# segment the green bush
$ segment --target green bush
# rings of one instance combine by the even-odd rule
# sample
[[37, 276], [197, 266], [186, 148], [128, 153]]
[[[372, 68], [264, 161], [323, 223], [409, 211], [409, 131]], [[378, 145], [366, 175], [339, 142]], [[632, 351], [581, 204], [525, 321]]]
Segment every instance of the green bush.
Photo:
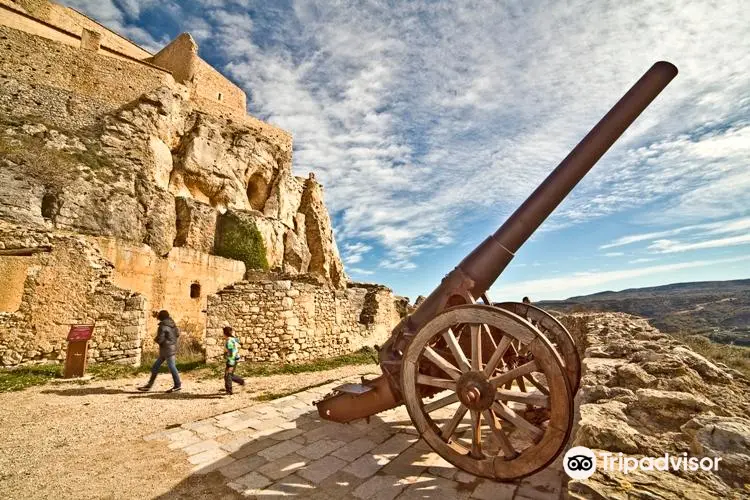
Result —
[[219, 218], [216, 235], [214, 253], [219, 256], [244, 262], [248, 270], [268, 270], [268, 265], [265, 246], [261, 235], [254, 221], [248, 219], [233, 212], [227, 212]]

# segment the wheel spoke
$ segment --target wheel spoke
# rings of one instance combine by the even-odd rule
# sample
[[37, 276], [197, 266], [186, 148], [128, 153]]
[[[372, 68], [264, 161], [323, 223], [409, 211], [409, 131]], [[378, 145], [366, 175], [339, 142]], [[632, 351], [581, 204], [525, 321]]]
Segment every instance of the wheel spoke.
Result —
[[497, 402], [492, 405], [492, 409], [502, 418], [510, 422], [519, 428], [525, 430], [533, 436], [537, 440], [541, 438], [544, 434], [543, 430], [535, 426], [516, 413], [511, 409], [502, 403]]
[[549, 395], [549, 389], [542, 384], [530, 373], [531, 374], [525, 374], [524, 377], [525, 378], [531, 382], [539, 391], [546, 395]]
[[481, 340], [480, 336], [482, 329], [481, 331], [480, 325], [474, 324], [470, 326], [471, 337], [472, 353], [472, 370], [477, 371], [481, 371], [481, 360], [482, 356], [481, 347]]
[[435, 401], [428, 404], [424, 406], [425, 412], [429, 413], [433, 411], [444, 407], [459, 401], [458, 395], [454, 393], [448, 396]]
[[493, 374], [502, 358], [507, 350], [511, 344], [511, 338], [507, 336], [503, 336], [498, 345], [487, 364], [484, 368], [484, 374], [489, 377]]
[[490, 343], [492, 346], [493, 350], [497, 349], [497, 345], [492, 334], [490, 329], [488, 325], [484, 324], [482, 324], [482, 329], [489, 339]]
[[471, 410], [472, 430], [472, 443], [471, 454], [473, 458], [480, 459], [485, 457], [482, 452], [481, 439], [481, 413], [475, 410]]
[[443, 333], [443, 337], [451, 351], [458, 364], [462, 372], [470, 370], [470, 366], [468, 361], [455, 336], [450, 328]]
[[536, 393], [520, 393], [516, 391], [510, 391], [502, 389], [498, 389], [495, 396], [495, 400], [512, 401], [522, 403], [529, 405], [547, 408], [549, 407], [549, 396], [547, 395]]
[[518, 377], [525, 375], [538, 370], [538, 366], [535, 360], [531, 361], [491, 379], [490, 382], [495, 388], [512, 381]]
[[483, 415], [488, 422], [493, 435], [498, 444], [503, 451], [506, 459], [510, 459], [514, 458], [518, 455], [504, 431], [498, 425], [497, 420], [493, 413], [489, 410], [484, 410]]
[[430, 347], [430, 346], [426, 346], [424, 352], [425, 357], [432, 362], [450, 376], [452, 379], [457, 380], [461, 375], [461, 371], [435, 351]]
[[456, 389], [456, 383], [451, 380], [442, 379], [422, 374], [417, 375], [417, 383], [419, 384], [446, 389], [449, 389], [455, 391]]
[[518, 377], [517, 379], [516, 377], [516, 382], [519, 388], [522, 392], [527, 392], [526, 387], [524, 382], [523, 377]]
[[441, 437], [446, 441], [448, 441], [455, 431], [457, 427], [463, 419], [465, 414], [468, 410], [468, 408], [462, 404], [459, 407], [451, 420], [444, 427], [441, 432]]

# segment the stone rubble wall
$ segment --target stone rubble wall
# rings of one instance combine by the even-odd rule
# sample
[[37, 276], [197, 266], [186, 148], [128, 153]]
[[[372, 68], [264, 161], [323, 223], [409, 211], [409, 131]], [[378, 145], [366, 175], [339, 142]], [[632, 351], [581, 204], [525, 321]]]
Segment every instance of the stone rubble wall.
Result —
[[[78, 123], [85, 123], [85, 117], [110, 112], [163, 85], [174, 84], [173, 76], [167, 71], [139, 61], [118, 59], [0, 25], [0, 74], [1, 93], [6, 96], [0, 101], [0, 109], [10, 116], [29, 115], [41, 117], [50, 122], [69, 127]], [[72, 115], [73, 122], [62, 123], [61, 118], [55, 115], [59, 106], [67, 109], [63, 116]], [[62, 95], [55, 96], [55, 90]], [[21, 103], [23, 109], [16, 108]], [[79, 108], [71, 111], [66, 108]]]
[[[0, 312], [0, 362], [3, 366], [64, 361], [67, 349], [66, 337], [71, 324], [96, 324], [93, 337], [89, 344], [89, 362], [113, 361], [138, 365], [141, 357], [141, 345], [146, 329], [147, 302], [142, 295], [115, 286], [112, 282], [113, 266], [104, 259], [95, 247], [79, 236], [55, 234], [41, 230], [29, 230], [2, 224], [0, 230], [0, 263], [7, 259], [14, 259], [16, 266], [25, 265], [26, 274], [15, 274], [15, 280], [23, 279], [21, 296], [16, 309]], [[3, 256], [3, 252], [27, 252], [26, 256]]]
[[604, 471], [600, 462], [593, 477], [582, 481], [572, 480], [567, 484], [570, 498], [600, 498], [604, 499], [659, 498], [680, 499], [746, 498], [750, 484], [750, 381], [739, 372], [719, 363], [714, 363], [652, 327], [644, 319], [620, 313], [582, 314], [562, 316], [563, 322], [575, 338], [582, 360], [581, 387], [576, 397], [576, 416], [574, 429], [568, 447], [584, 446], [596, 451], [637, 458], [672, 456], [722, 457], [717, 472], [671, 471], [652, 470], [631, 472]]
[[381, 286], [364, 287], [354, 284], [344, 290], [301, 279], [266, 279], [257, 281], [243, 281], [230, 286], [208, 298], [207, 313], [206, 354], [208, 360], [219, 360], [223, 354], [223, 326], [232, 326], [242, 346], [241, 353], [247, 361], [257, 362], [278, 361], [290, 362], [339, 355], [384, 342], [400, 319], [398, 301], [389, 289]]

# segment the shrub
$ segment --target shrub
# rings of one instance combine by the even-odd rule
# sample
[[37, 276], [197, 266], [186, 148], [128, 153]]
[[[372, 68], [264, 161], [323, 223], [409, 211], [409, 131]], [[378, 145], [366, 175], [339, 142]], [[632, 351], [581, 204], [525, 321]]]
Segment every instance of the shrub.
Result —
[[219, 256], [244, 262], [248, 270], [268, 270], [268, 265], [265, 246], [261, 235], [254, 221], [249, 218], [233, 212], [229, 211], [219, 218], [217, 225], [214, 253]]

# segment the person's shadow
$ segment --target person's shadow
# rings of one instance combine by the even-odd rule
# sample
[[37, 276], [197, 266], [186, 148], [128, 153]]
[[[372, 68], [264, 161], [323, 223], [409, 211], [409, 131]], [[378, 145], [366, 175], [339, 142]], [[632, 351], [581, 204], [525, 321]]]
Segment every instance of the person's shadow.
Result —
[[218, 394], [192, 394], [188, 392], [167, 393], [163, 392], [143, 392], [135, 390], [126, 390], [101, 387], [77, 387], [79, 388], [61, 389], [55, 390], [51, 389], [40, 391], [44, 394], [54, 394], [60, 396], [76, 396], [99, 395], [130, 394], [130, 398], [139, 399], [143, 398], [148, 399], [173, 399], [177, 400], [196, 399], [222, 399], [224, 395]]

